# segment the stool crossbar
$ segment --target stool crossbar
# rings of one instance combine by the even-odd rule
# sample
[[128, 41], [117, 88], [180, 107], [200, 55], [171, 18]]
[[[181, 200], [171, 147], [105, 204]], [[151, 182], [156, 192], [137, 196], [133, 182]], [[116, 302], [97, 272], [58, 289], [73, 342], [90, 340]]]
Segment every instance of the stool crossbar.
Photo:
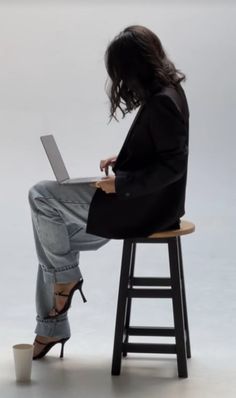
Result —
[[[187, 358], [191, 358], [191, 353], [188, 320], [185, 287], [181, 243], [181, 235], [188, 234], [194, 232], [195, 228], [193, 223], [186, 221], [181, 221], [180, 229], [156, 233], [146, 238], [125, 239], [123, 243], [123, 247], [119, 289], [118, 298], [116, 320], [112, 365], [112, 375], [120, 375], [122, 356], [126, 357], [128, 352], [146, 353], [176, 354], [177, 358], [178, 373], [179, 377], [188, 377], [187, 366]], [[172, 299], [173, 311], [174, 327], [162, 327], [130, 326], [131, 308], [132, 298], [151, 298]], [[167, 244], [170, 270], [170, 277], [134, 277], [136, 247], [138, 243], [150, 243]], [[166, 336], [175, 337], [175, 344], [139, 343], [135, 343], [129, 342], [129, 336]]]

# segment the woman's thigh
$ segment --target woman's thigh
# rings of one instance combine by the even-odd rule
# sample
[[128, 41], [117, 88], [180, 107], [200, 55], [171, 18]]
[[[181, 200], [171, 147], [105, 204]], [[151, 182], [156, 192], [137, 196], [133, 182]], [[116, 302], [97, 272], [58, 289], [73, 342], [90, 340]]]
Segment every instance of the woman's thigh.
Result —
[[37, 183], [30, 188], [29, 193], [29, 199], [43, 198], [54, 199], [61, 202], [66, 203], [78, 204], [82, 205], [84, 204], [89, 205], [97, 188], [88, 183], [72, 184], [60, 184], [53, 180], [45, 180]]
[[86, 229], [89, 209], [90, 204], [94, 195], [96, 188], [87, 183], [81, 184], [59, 184], [55, 181], [45, 180], [47, 181], [41, 181], [32, 187], [29, 192], [29, 199], [32, 209], [38, 211], [40, 206], [49, 208], [49, 212], [52, 211], [56, 212], [60, 217], [63, 223], [66, 225], [68, 233], [70, 239], [71, 249], [80, 250], [95, 250], [102, 246], [109, 241], [109, 239], [86, 233]]

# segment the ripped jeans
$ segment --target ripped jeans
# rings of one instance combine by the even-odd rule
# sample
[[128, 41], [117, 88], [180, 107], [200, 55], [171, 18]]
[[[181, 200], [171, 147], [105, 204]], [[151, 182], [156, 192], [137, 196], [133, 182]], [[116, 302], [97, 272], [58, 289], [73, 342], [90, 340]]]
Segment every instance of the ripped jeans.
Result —
[[86, 233], [86, 226], [89, 208], [91, 201], [96, 189], [89, 184], [59, 184], [55, 181], [41, 181], [33, 186], [29, 191], [29, 200], [31, 211], [33, 229], [36, 251], [38, 259], [38, 271], [36, 287], [36, 309], [37, 315], [36, 319], [37, 323], [35, 333], [42, 336], [70, 337], [70, 328], [67, 313], [62, 314], [53, 319], [45, 319], [52, 308], [54, 304], [54, 283], [65, 283], [79, 280], [82, 276], [79, 266], [79, 257], [80, 251], [91, 250], [96, 250], [107, 243], [109, 239], [104, 238]]

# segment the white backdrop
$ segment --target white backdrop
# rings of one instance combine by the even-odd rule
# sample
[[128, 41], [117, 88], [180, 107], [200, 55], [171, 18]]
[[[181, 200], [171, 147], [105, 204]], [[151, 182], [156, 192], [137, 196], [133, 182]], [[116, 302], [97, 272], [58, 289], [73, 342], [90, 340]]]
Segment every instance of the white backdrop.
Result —
[[[3, 286], [0, 290], [3, 323], [0, 334], [7, 356], [10, 344], [20, 340], [33, 338], [34, 318], [34, 285], [37, 263], [35, 254], [27, 196], [29, 187], [39, 180], [54, 178], [39, 139], [39, 135], [50, 132], [55, 135], [69, 171], [72, 177], [97, 174], [100, 159], [118, 152], [134, 115], [130, 115], [119, 123], [113, 122], [108, 125], [108, 102], [104, 88], [106, 77], [103, 57], [107, 45], [112, 38], [127, 25], [136, 24], [146, 25], [159, 36], [169, 56], [178, 68], [186, 74], [188, 80], [183, 85], [189, 102], [190, 114], [190, 145], [189, 176], [186, 203], [186, 217], [196, 223], [196, 233], [184, 241], [187, 284], [189, 290], [190, 316], [195, 342], [195, 356], [202, 352], [214, 356], [216, 352], [216, 346], [229, 356], [235, 353], [234, 337], [235, 285], [236, 281], [234, 248], [235, 204], [236, 197], [235, 180], [236, 167], [235, 158], [235, 66], [235, 23], [236, 9], [233, 2], [141, 1], [40, 1], [10, 1], [0, 1], [0, 117], [1, 239], [1, 265]], [[81, 265], [87, 279], [87, 289], [90, 293], [91, 307], [79, 309], [86, 323], [85, 329], [94, 328], [94, 322], [103, 322], [106, 315], [109, 326], [105, 334], [101, 325], [100, 336], [106, 334], [109, 344], [101, 346], [111, 355], [114, 321], [114, 314], [119, 274], [121, 242], [114, 241], [100, 250], [101, 255], [87, 252]], [[82, 344], [86, 353], [89, 349], [88, 332]], [[98, 303], [107, 306], [108, 311], [101, 316], [101, 310]], [[84, 336], [80, 326], [76, 324], [73, 329]], [[99, 337], [98, 331], [91, 334], [91, 341]], [[215, 330], [215, 341], [211, 336]]]

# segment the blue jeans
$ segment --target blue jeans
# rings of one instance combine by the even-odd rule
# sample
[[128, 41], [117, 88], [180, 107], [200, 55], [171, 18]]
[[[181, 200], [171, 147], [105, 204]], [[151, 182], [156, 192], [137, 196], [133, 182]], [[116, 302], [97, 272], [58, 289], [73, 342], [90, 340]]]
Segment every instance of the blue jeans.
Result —
[[37, 325], [34, 333], [43, 336], [70, 337], [70, 328], [68, 320], [67, 313], [58, 316], [54, 319], [45, 319], [52, 308], [54, 304], [53, 291], [54, 293], [54, 283], [65, 283], [75, 281], [81, 278], [82, 276], [79, 266], [79, 252], [85, 250], [96, 250], [107, 243], [109, 239], [104, 238], [86, 233], [86, 226], [89, 208], [91, 201], [96, 189], [89, 184], [59, 184], [55, 181], [41, 181], [33, 186], [29, 191], [29, 201], [31, 209], [32, 220], [36, 251], [39, 262], [36, 289], [36, 297]]

